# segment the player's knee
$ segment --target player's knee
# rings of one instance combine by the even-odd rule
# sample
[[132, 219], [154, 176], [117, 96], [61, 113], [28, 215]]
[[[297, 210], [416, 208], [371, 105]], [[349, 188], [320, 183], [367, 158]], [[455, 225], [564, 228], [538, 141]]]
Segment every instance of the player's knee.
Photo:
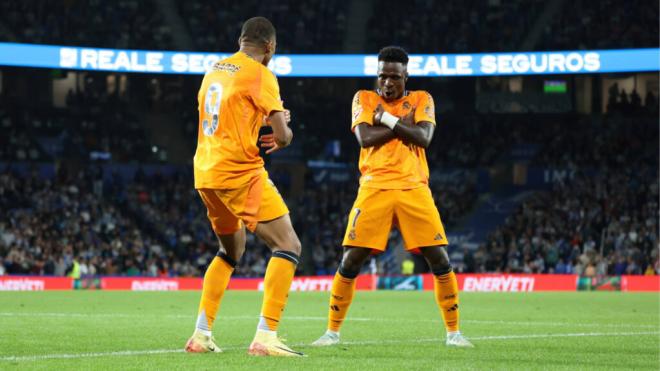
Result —
[[291, 250], [289, 250], [299, 256], [301, 255], [302, 249], [301, 243], [298, 237], [295, 233], [292, 233], [292, 235], [289, 242]]
[[452, 267], [447, 255], [445, 254], [438, 254], [431, 259], [427, 259], [431, 270], [433, 274], [437, 276], [440, 275], [444, 275], [452, 271]]
[[349, 253], [345, 254], [343, 258], [339, 267], [339, 272], [343, 277], [350, 278], [354, 278], [358, 276], [361, 269], [367, 256], [363, 256], [360, 254], [353, 254]]
[[452, 269], [451, 264], [446, 254], [438, 254], [429, 259], [427, 256], [427, 261], [433, 274], [437, 275], [441, 275], [449, 273]]
[[299, 256], [301, 255], [301, 249], [302, 251], [301, 243], [298, 237], [294, 231], [292, 230], [289, 234], [289, 235], [285, 244], [289, 248], [285, 249]]
[[225, 251], [223, 250], [225, 249], [221, 249], [217, 252], [216, 256], [223, 260], [232, 267], [236, 267], [242, 256], [243, 255], [244, 249], [241, 251], [233, 251], [229, 253]]
[[441, 275], [449, 273], [452, 269], [449, 259], [448, 255], [443, 247], [437, 246], [420, 249], [429, 266], [432, 272], [436, 275]]
[[347, 262], [345, 258], [341, 263], [338, 269], [339, 274], [344, 277], [350, 279], [355, 278], [358, 276], [361, 269], [361, 265], [360, 264], [356, 264], [352, 262]]
[[432, 272], [435, 276], [439, 276], [447, 274], [451, 272], [453, 268], [452, 267], [450, 263], [445, 263], [447, 264], [442, 264], [434, 266], [431, 266], [431, 270]]
[[277, 251], [276, 250], [289, 252], [299, 256], [301, 255], [301, 243], [295, 232], [291, 232], [286, 238], [279, 239], [273, 242], [271, 246], [273, 251]]
[[300, 256], [301, 252], [301, 243], [298, 237], [293, 229], [289, 231], [281, 234], [271, 235], [259, 235], [264, 241], [270, 247], [272, 251], [283, 251], [292, 253]]

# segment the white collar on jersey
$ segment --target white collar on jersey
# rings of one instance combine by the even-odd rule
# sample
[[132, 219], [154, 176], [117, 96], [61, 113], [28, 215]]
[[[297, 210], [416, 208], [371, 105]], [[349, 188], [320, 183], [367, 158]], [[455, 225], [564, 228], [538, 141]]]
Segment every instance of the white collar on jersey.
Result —
[[[404, 93], [401, 98], [398, 99], [400, 99], [408, 96], [409, 95], [409, 91], [408, 90], [404, 90]], [[380, 89], [376, 89], [377, 94], [380, 96], [381, 96], [381, 91]]]

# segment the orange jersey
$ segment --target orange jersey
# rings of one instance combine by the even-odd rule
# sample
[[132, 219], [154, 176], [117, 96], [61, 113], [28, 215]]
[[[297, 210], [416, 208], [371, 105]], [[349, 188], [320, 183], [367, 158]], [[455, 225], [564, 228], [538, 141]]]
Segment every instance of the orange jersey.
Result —
[[[360, 185], [364, 187], [383, 189], [412, 189], [428, 184], [429, 172], [424, 148], [411, 144], [406, 144], [398, 137], [384, 144], [360, 149], [359, 167], [361, 172]], [[393, 102], [387, 103], [374, 91], [361, 90], [355, 94], [352, 107], [352, 131], [359, 124], [373, 125], [373, 118], [376, 107], [380, 103], [386, 111], [395, 116], [402, 117], [416, 107], [414, 123], [425, 121], [435, 124], [434, 104], [431, 95], [424, 91], [410, 91], [401, 98]]]
[[238, 52], [226, 59], [217, 62], [205, 75], [198, 94], [199, 112], [198, 144], [194, 158], [194, 166], [195, 188], [234, 189], [247, 185], [253, 176], [264, 171], [264, 160], [260, 157], [257, 143], [259, 130], [262, 125], [263, 118], [272, 112], [284, 110], [280, 97], [277, 79], [269, 69], [242, 52]]

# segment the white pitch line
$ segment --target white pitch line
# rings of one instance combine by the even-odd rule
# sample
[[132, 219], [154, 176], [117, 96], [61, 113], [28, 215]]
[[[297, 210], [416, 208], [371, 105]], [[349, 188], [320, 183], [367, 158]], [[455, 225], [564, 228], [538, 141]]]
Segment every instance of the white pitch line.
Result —
[[55, 359], [72, 359], [85, 358], [104, 357], [127, 356], [163, 354], [183, 352], [183, 349], [179, 349], [175, 350], [171, 349], [162, 349], [158, 350], [128, 351], [100, 352], [69, 354], [49, 354], [43, 355], [21, 356], [10, 356], [0, 357], [0, 361], [14, 362], [21, 361], [33, 361]]
[[[497, 324], [504, 325], [527, 326], [546, 326], [569, 327], [597, 327], [626, 328], [645, 328], [660, 329], [660, 324], [653, 325], [639, 324], [627, 324], [623, 323], [613, 324], [589, 323], [570, 323], [556, 322], [520, 321], [492, 320], [476, 320], [466, 319], [464, 320], [460, 320], [461, 323], [484, 324]], [[350, 316], [349, 318], [346, 320], [350, 320]]]
[[[21, 356], [8, 356], [0, 357], [0, 361], [13, 362], [36, 361], [54, 359], [73, 359], [103, 357], [134, 356], [178, 353], [182, 353], [183, 349], [162, 349], [158, 350], [126, 351], [101, 352], [70, 354], [53, 354]], [[660, 335], [660, 332], [598, 332], [594, 333], [580, 333], [546, 334], [508, 335], [472, 337], [469, 340], [478, 341], [505, 340], [543, 339], [550, 338], [591, 337], [612, 336], [627, 336]], [[390, 339], [367, 341], [349, 341], [340, 343], [340, 345], [369, 345], [392, 344], [423, 343], [435, 342], [442, 343], [442, 339], [438, 338], [428, 338], [426, 339], [414, 339], [406, 340]], [[225, 350], [232, 350], [247, 349], [247, 345], [231, 345], [222, 347]], [[314, 347], [307, 343], [291, 344], [292, 347]]]
[[[477, 337], [469, 337], [469, 340], [476, 341], [501, 340], [512, 340], [546, 338], [579, 337], [619, 336], [653, 335], [660, 335], [660, 332], [606, 332], [604, 333], [601, 332], [597, 333], [578, 333], [556, 334], [538, 334], [516, 335], [485, 336]], [[339, 344], [354, 345], [366, 345], [389, 344], [412, 343], [441, 342], [441, 339], [435, 338], [431, 339], [413, 339], [404, 341], [398, 340], [390, 340], [346, 342], [342, 342]], [[299, 347], [306, 346], [304, 345], [296, 345]]]
[[[475, 324], [510, 325], [521, 326], [541, 326], [564, 327], [632, 328], [645, 328], [660, 329], [660, 324], [653, 325], [649, 324], [629, 324], [621, 323], [613, 324], [591, 323], [572, 323], [540, 321], [518, 321], [496, 320], [479, 320], [463, 319], [460, 323]], [[78, 318], [92, 318], [96, 317], [107, 318], [144, 318], [144, 315], [139, 314], [119, 313], [77, 313], [55, 312], [0, 312], [0, 317], [39, 317]], [[367, 322], [390, 322], [441, 323], [442, 321], [438, 319], [383, 318], [348, 317], [346, 321]], [[284, 315], [284, 320], [305, 321], [327, 321], [327, 317], [317, 316], [288, 316]], [[195, 315], [171, 314], [150, 314], [150, 317], [161, 318], [195, 319]], [[258, 316], [243, 315], [237, 316], [224, 316], [220, 315], [217, 320], [257, 320]]]
[[[139, 314], [119, 313], [78, 313], [56, 312], [0, 312], [0, 317], [23, 317], [28, 316], [57, 317], [68, 318], [66, 317], [75, 318], [90, 318], [94, 317], [113, 318], [144, 318], [144, 315]], [[185, 315], [167, 314], [163, 315], [151, 314], [148, 316], [155, 317], [182, 318], [190, 318], [195, 316], [193, 315]]]

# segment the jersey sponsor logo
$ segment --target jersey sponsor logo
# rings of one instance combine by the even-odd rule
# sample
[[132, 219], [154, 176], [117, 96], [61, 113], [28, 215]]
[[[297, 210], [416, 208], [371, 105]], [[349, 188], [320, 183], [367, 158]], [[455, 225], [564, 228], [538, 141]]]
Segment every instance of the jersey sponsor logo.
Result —
[[525, 292], [530, 292], [534, 290], [535, 277], [496, 276], [492, 277], [466, 277], [463, 286], [463, 291], [484, 292], [516, 292], [520, 291]]

